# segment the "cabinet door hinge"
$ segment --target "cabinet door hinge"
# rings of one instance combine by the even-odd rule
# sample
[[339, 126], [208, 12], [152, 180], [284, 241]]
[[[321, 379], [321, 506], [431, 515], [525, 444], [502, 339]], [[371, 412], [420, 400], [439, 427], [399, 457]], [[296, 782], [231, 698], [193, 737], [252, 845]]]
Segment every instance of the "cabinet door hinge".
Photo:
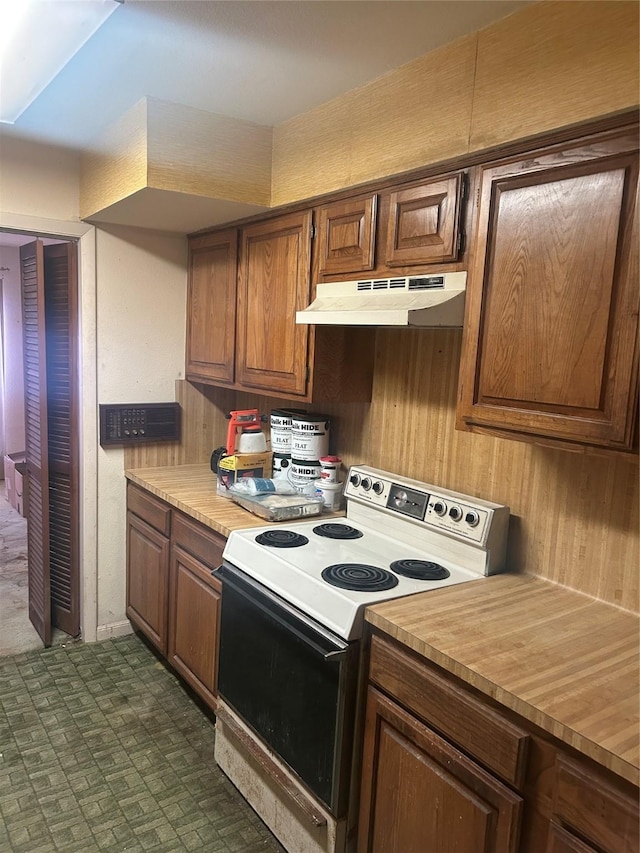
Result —
[[465, 232], [460, 231], [458, 235], [458, 258], [464, 253], [466, 246]]
[[316, 228], [314, 224], [312, 224], [310, 230], [310, 238], [313, 239], [315, 238], [316, 234]]

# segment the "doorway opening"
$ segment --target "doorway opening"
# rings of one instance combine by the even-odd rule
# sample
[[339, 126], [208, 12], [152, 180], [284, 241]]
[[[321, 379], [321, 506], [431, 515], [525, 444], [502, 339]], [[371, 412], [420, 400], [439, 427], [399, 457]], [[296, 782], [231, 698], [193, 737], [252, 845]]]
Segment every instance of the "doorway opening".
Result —
[[26, 592], [28, 617], [43, 644], [48, 645], [80, 636], [79, 513], [79, 423], [78, 320], [77, 240], [17, 232], [0, 232], [0, 266], [5, 267], [2, 291], [2, 362], [0, 442], [3, 454], [26, 458], [26, 464], [16, 476], [22, 487], [20, 503], [2, 507], [7, 532], [1, 543], [6, 570], [1, 572], [0, 583], [5, 582], [4, 605], [9, 607], [14, 625], [13, 637], [0, 637], [0, 653], [15, 646], [19, 638], [28, 643], [33, 640], [33, 633], [20, 618]]

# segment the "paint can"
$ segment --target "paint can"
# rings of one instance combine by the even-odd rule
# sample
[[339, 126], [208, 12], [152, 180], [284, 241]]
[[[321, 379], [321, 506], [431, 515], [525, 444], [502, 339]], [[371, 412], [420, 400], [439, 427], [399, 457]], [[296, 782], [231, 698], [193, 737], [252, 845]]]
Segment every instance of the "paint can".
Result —
[[323, 499], [325, 509], [329, 511], [336, 511], [341, 509], [343, 496], [344, 483], [340, 482], [329, 482], [324, 479], [320, 479], [315, 482], [316, 494]]
[[288, 476], [290, 483], [299, 491], [305, 490], [309, 487], [313, 487], [314, 482], [320, 477], [321, 467], [319, 461], [315, 460], [303, 460], [292, 458]]
[[284, 478], [288, 478], [289, 471], [291, 464], [291, 455], [283, 453], [273, 453], [272, 463], [273, 477], [275, 479]]
[[328, 483], [338, 483], [340, 480], [340, 471], [342, 460], [339, 456], [324, 456], [319, 459], [321, 467], [321, 480]]
[[312, 413], [293, 414], [291, 426], [291, 454], [294, 459], [316, 461], [322, 457], [328, 455], [329, 447], [330, 421], [329, 416]]

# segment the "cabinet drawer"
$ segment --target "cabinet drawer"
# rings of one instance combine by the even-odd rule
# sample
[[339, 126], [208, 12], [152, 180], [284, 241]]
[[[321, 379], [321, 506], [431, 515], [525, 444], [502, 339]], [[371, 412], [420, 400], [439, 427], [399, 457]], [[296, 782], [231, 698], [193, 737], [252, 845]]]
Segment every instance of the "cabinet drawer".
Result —
[[170, 536], [171, 510], [168, 505], [154, 497], [147, 491], [128, 482], [127, 491], [127, 509], [135, 514], [165, 536]]
[[174, 513], [172, 543], [186, 551], [212, 569], [216, 568], [222, 563], [222, 553], [227, 540], [217, 533], [190, 519], [184, 515], [177, 512]]
[[413, 713], [421, 718], [505, 781], [517, 787], [522, 785], [526, 768], [526, 756], [529, 738], [526, 732], [513, 724], [475, 698], [440, 675], [430, 666], [415, 659], [407, 652], [375, 634], [372, 638], [369, 678]]
[[639, 847], [638, 802], [594, 774], [559, 755], [556, 762], [556, 779], [554, 805], [554, 815], [563, 823], [597, 846], [611, 853], [637, 853]]
[[545, 853], [596, 853], [593, 847], [584, 843], [580, 839], [568, 832], [560, 825], [553, 822], [550, 825], [547, 846]]

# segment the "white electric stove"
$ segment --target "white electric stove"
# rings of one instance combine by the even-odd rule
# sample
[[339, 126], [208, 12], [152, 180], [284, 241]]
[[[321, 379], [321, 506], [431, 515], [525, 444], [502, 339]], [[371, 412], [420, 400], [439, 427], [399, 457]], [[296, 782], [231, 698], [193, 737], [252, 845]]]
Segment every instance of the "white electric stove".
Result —
[[474, 580], [504, 570], [509, 508], [365, 466], [351, 467], [345, 488], [346, 518], [318, 518], [231, 532], [222, 558], [312, 619], [349, 642], [362, 634], [364, 608], [369, 604]]
[[354, 853], [357, 833], [357, 788], [360, 777], [360, 750], [363, 737], [366, 649], [361, 640], [366, 605], [475, 580], [504, 569], [509, 508], [365, 466], [353, 466], [345, 486], [346, 518], [320, 517], [231, 532], [216, 576], [222, 583], [215, 760], [290, 853]]

